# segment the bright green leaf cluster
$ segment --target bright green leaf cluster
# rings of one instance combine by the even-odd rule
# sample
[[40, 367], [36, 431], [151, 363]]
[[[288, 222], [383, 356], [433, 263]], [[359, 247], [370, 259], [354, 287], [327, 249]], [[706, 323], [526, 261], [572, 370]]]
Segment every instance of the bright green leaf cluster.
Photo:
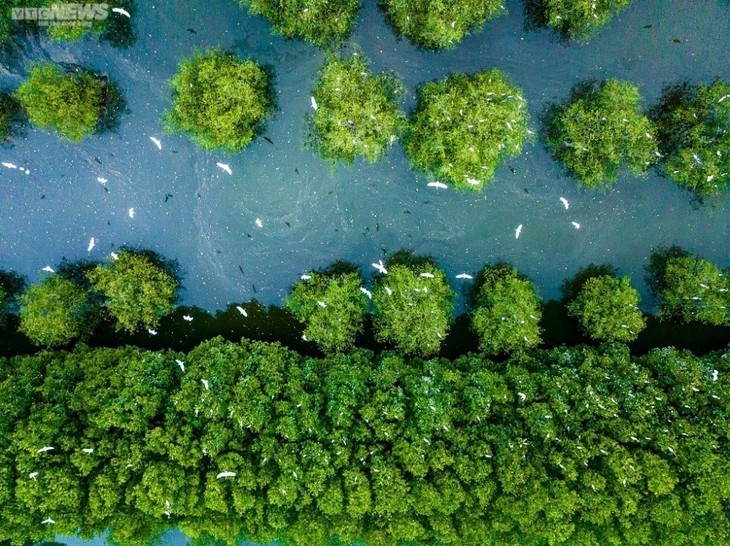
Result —
[[562, 38], [584, 41], [588, 40], [610, 21], [615, 14], [629, 5], [632, 0], [526, 0], [527, 3], [537, 4], [536, 10], [540, 11], [542, 20], [546, 26], [561, 34]]
[[205, 53], [198, 53], [180, 65], [178, 72], [170, 82], [174, 92], [172, 108], [165, 114], [166, 130], [186, 133], [198, 145], [207, 150], [218, 148], [235, 151], [245, 148], [260, 130], [266, 117], [273, 108], [273, 93], [269, 76], [265, 70], [252, 60], [243, 61], [221, 50], [214, 49]]
[[32, 125], [43, 128], [52, 128], [63, 138], [78, 143], [94, 132], [105, 111], [105, 90], [108, 84], [105, 80], [82, 69], [67, 73], [58, 66], [51, 63], [43, 63], [32, 66], [28, 77], [14, 93], [26, 113]]
[[326, 352], [344, 352], [353, 347], [357, 335], [362, 331], [364, 315], [367, 309], [367, 299], [360, 289], [364, 281], [358, 272], [340, 273], [312, 272], [309, 279], [297, 281], [285, 304], [295, 317], [305, 325], [304, 335], [306, 339], [315, 343]]
[[730, 269], [724, 272], [707, 260], [690, 254], [674, 247], [667, 250], [657, 252], [652, 257], [652, 261], [650, 285], [662, 301], [660, 316], [669, 319], [673, 318], [686, 322], [695, 321], [715, 325], [723, 325], [730, 324]]
[[520, 89], [509, 84], [504, 74], [496, 69], [470, 75], [458, 73], [440, 81], [425, 84], [420, 91], [418, 104], [405, 140], [405, 150], [413, 167], [423, 171], [431, 176], [451, 182], [458, 188], [478, 190], [493, 178], [495, 169], [505, 157], [518, 155], [529, 136], [527, 106]]
[[[301, 356], [276, 344], [224, 341], [217, 337], [184, 354], [135, 348], [95, 349], [79, 346], [72, 352], [46, 352], [0, 360], [0, 541], [22, 544], [52, 539], [57, 533], [85, 538], [110, 529], [113, 542], [141, 546], [173, 526], [196, 538], [235, 544], [237, 539], [307, 546], [331, 543], [386, 545], [413, 542], [424, 544], [670, 544], [678, 546], [725, 543], [729, 533], [730, 467], [730, 353], [725, 351], [700, 357], [672, 349], [658, 349], [636, 358], [621, 344], [524, 352], [497, 363], [476, 355], [426, 361], [361, 351], [319, 359]], [[55, 525], [40, 524], [51, 517]]]
[[133, 332], [141, 328], [152, 329], [156, 327], [162, 317], [172, 312], [178, 297], [179, 283], [178, 279], [161, 265], [153, 261], [147, 254], [130, 251], [120, 251], [117, 259], [111, 260], [108, 264], [97, 266], [86, 274], [93, 288], [105, 298], [103, 305], [116, 323], [116, 329]]
[[604, 341], [609, 340], [625, 342], [633, 341], [645, 327], [646, 323], [642, 314], [638, 307], [639, 297], [638, 291], [632, 287], [629, 277], [616, 278], [612, 276], [604, 275], [590, 278], [586, 280], [576, 298], [567, 305], [570, 314], [578, 319], [585, 332], [593, 339]]
[[452, 315], [454, 293], [441, 269], [426, 260], [421, 263], [409, 265], [394, 263], [387, 263], [388, 273], [377, 280], [373, 290], [372, 298], [375, 310], [374, 322], [377, 340], [393, 343], [402, 353], [426, 356], [437, 353], [448, 331]]
[[641, 111], [641, 98], [638, 88], [629, 82], [612, 79], [599, 84], [592, 82], [580, 84], [574, 88], [569, 99], [565, 104], [553, 105], [549, 110], [546, 117], [545, 139], [547, 147], [555, 159], [563, 163], [569, 173], [578, 178], [581, 185], [589, 188], [606, 187], [614, 183], [621, 169], [627, 169], [636, 176], [642, 175], [649, 167], [658, 161], [657, 137], [654, 125]]
[[335, 45], [347, 39], [352, 31], [356, 16], [362, 6], [360, 0], [239, 0], [242, 5], [247, 7], [250, 13], [263, 16], [270, 21], [277, 32], [288, 38], [301, 38], [315, 45], [326, 46]]
[[481, 350], [486, 354], [493, 355], [531, 348], [541, 343], [539, 322], [542, 316], [540, 300], [533, 282], [519, 275], [515, 269], [505, 263], [492, 266], [486, 266], [479, 275], [474, 299], [475, 307], [471, 314], [471, 328], [478, 336]]
[[469, 34], [480, 30], [486, 22], [506, 12], [501, 0], [381, 0], [380, 5], [398, 35], [405, 37], [415, 44], [424, 48], [433, 50], [453, 48]]
[[323, 158], [333, 161], [342, 160], [350, 164], [358, 155], [373, 163], [380, 159], [402, 134], [406, 125], [406, 117], [397, 104], [397, 100], [403, 93], [403, 86], [394, 75], [384, 73], [376, 74], [369, 68], [369, 62], [358, 52], [344, 59], [332, 55], [328, 56], [320, 72], [319, 80], [313, 92], [313, 97], [317, 108], [309, 118], [311, 144]]
[[36, 344], [49, 347], [66, 344], [75, 339], [89, 334], [94, 327], [96, 310], [86, 290], [70, 281], [57, 275], [51, 275], [38, 284], [31, 285], [26, 292], [20, 295], [20, 331]]
[[664, 170], [671, 180], [704, 198], [730, 189], [730, 83], [717, 81], [709, 85], [680, 85], [667, 88], [654, 112], [662, 149], [665, 156]]

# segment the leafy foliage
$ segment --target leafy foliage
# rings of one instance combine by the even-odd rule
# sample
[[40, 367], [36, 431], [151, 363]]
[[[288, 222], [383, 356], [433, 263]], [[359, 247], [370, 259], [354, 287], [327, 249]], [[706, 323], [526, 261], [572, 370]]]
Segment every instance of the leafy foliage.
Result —
[[312, 272], [309, 279], [297, 281], [284, 305], [305, 325], [304, 335], [310, 341], [315, 343], [326, 352], [343, 352], [353, 347], [357, 335], [362, 331], [364, 315], [367, 310], [367, 299], [360, 289], [364, 281], [358, 271], [331, 273], [326, 272]]
[[665, 159], [663, 169], [671, 180], [704, 198], [730, 189], [730, 83], [715, 80], [711, 85], [693, 85], [683, 84], [665, 88], [659, 103], [652, 111], [657, 126], [660, 143]]
[[538, 25], [548, 27], [559, 33], [563, 38], [583, 41], [587, 41], [609, 22], [615, 14], [629, 5], [632, 0], [526, 0], [526, 10], [530, 16]]
[[377, 340], [393, 343], [402, 353], [426, 356], [437, 353], [448, 330], [453, 309], [453, 301], [454, 294], [442, 270], [429, 261], [410, 265], [391, 261], [386, 264], [388, 273], [377, 280], [372, 295], [375, 311], [374, 322]]
[[648, 271], [649, 275], [648, 283], [654, 292], [662, 301], [660, 315], [666, 319], [677, 319], [683, 322], [695, 321], [715, 325], [730, 324], [730, 269], [724, 272], [707, 260], [690, 254], [678, 247], [671, 247], [667, 249], [660, 249], [653, 253]]
[[504, 158], [521, 153], [523, 144], [529, 136], [527, 108], [520, 89], [509, 84], [504, 74], [497, 69], [469, 75], [456, 74], [440, 81], [426, 83], [419, 92], [419, 102], [411, 120], [411, 124], [405, 140], [405, 149], [413, 167], [425, 171], [428, 175], [450, 181], [458, 188], [477, 190], [493, 178], [495, 169]]
[[[185, 354], [132, 348], [92, 349], [80, 345], [72, 352], [47, 352], [0, 361], [0, 539], [19, 544], [76, 532], [83, 537], [111, 528], [113, 541], [140, 546], [173, 525], [203, 544], [233, 543], [245, 533], [247, 540], [302, 545], [343, 542], [383, 545], [409, 542], [451, 544], [723, 544], [730, 530], [726, 509], [730, 496], [730, 413], [730, 352], [700, 356], [663, 348], [634, 359], [621, 344], [523, 352], [499, 363], [471, 354], [454, 361], [409, 359], [360, 351], [318, 359], [306, 358], [274, 344], [210, 340]], [[53, 526], [39, 524], [49, 516], [56, 522]], [[185, 361], [184, 373], [174, 360]]]
[[341, 0], [334, 2], [327, 0], [239, 0], [241, 4], [247, 7], [250, 13], [263, 16], [270, 21], [277, 32], [288, 38], [301, 38], [315, 45], [322, 46], [336, 45], [347, 39], [351, 33], [356, 16], [361, 6], [360, 0]]
[[33, 126], [44, 128], [48, 127], [55, 130], [61, 137], [78, 143], [95, 131], [105, 111], [105, 91], [107, 84], [104, 79], [82, 69], [68, 73], [50, 62], [33, 65], [27, 78], [14, 93]]
[[626, 342], [634, 340], [646, 325], [643, 315], [638, 308], [639, 296], [638, 291], [632, 287], [629, 277], [616, 278], [608, 275], [587, 278], [576, 298], [568, 304], [568, 310], [570, 314], [578, 318], [584, 330], [591, 338], [603, 341], [608, 340]]
[[207, 150], [219, 148], [235, 151], [245, 148], [260, 130], [273, 105], [273, 91], [269, 76], [265, 70], [252, 60], [241, 61], [232, 54], [214, 48], [206, 53], [198, 53], [182, 63], [171, 83], [174, 92], [172, 109], [165, 114], [166, 130], [187, 133], [196, 144]]
[[621, 169], [627, 169], [635, 176], [641, 175], [650, 166], [656, 163], [658, 158], [657, 140], [653, 123], [640, 110], [641, 97], [638, 88], [629, 82], [611, 79], [600, 84], [589, 82], [577, 85], [572, 91], [569, 100], [564, 104], [554, 104], [548, 110], [545, 117], [545, 144], [555, 159], [562, 162], [570, 173], [578, 179], [581, 185], [589, 188], [606, 187], [615, 182]]
[[512, 352], [518, 350], [532, 348], [541, 342], [539, 322], [542, 316], [539, 296], [534, 283], [518, 274], [516, 270], [507, 264], [499, 264], [492, 266], [486, 266], [478, 275], [478, 285], [475, 290], [475, 307], [471, 314], [471, 327], [479, 337], [480, 349], [489, 355]]
[[88, 293], [82, 288], [70, 281], [53, 274], [37, 284], [31, 285], [28, 290], [19, 297], [20, 307], [20, 330], [37, 345], [50, 346], [64, 345], [76, 338], [89, 334], [94, 327], [96, 311]]
[[486, 22], [505, 12], [505, 8], [499, 0], [381, 0], [380, 5], [397, 34], [405, 37], [415, 44], [427, 49], [440, 49], [453, 48], [470, 33], [480, 30]]
[[140, 328], [155, 328], [162, 317], [172, 312], [178, 297], [179, 280], [165, 268], [151, 259], [147, 254], [130, 251], [118, 252], [118, 258], [105, 265], [98, 265], [87, 274], [94, 290], [98, 292], [105, 298], [103, 305], [116, 322], [116, 329], [132, 332]]
[[406, 127], [406, 116], [397, 106], [396, 101], [403, 93], [402, 84], [392, 75], [384, 73], [376, 74], [370, 69], [368, 61], [359, 53], [355, 53], [348, 58], [341, 59], [333, 55], [328, 56], [320, 72], [319, 80], [313, 92], [318, 107], [309, 118], [312, 145], [322, 157], [334, 161], [343, 160], [348, 164], [360, 155], [373, 164], [395, 143]]

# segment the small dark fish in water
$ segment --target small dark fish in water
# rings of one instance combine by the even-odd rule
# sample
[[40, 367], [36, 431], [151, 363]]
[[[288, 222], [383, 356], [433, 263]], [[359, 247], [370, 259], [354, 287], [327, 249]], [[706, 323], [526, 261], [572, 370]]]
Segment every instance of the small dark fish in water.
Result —
[[681, 40], [674, 38], [670, 40], [672, 41], [670, 42], [680, 44], [682, 43]]
[[197, 33], [194, 29], [190, 28], [185, 29], [190, 33], [193, 34], [197, 34]]
[[172, 149], [174, 150], [171, 150], [172, 153], [177, 154], [178, 152], [179, 151]]
[[268, 137], [264, 135], [261, 137], [269, 143], [273, 145], [274, 144], [272, 140]]
[[109, 193], [109, 189], [105, 186], [104, 187], [104, 191], [107, 193]]
[[44, 194], [42, 195], [41, 196], [41, 200], [44, 199], [45, 199], [46, 195]]
[[255, 284], [250, 285], [252, 286], [252, 289], [254, 293], [257, 293], [257, 288], [256, 290]]
[[528, 189], [529, 188], [523, 188], [523, 191], [528, 194], [530, 193]]
[[250, 233], [246, 233], [246, 235], [248, 238], [252, 238], [251, 234]]
[[287, 221], [284, 222], [287, 227], [290, 228], [291, 226], [289, 222]]
[[222, 251], [220, 249], [216, 249], [215, 252], [218, 254], [222, 254]]
[[196, 193], [197, 197], [200, 198], [201, 198], [201, 197], [200, 193]]
[[296, 174], [299, 174], [298, 168], [295, 168], [294, 170]]
[[406, 210], [403, 211], [404, 214], [411, 214], [411, 212], [410, 211], [406, 209]]
[[101, 160], [97, 157], [94, 157], [94, 159], [97, 163], [101, 165], [102, 164]]
[[238, 265], [238, 267], [242, 275], [245, 275], [244, 271], [241, 265]]
[[332, 191], [328, 191], [328, 193], [326, 194], [330, 195], [334, 193], [333, 189]]
[[646, 29], [652, 28], [652, 25], [650, 24], [648, 25], [644, 25], [643, 28]]
[[165, 195], [165, 199], [164, 202], [167, 203], [170, 198], [173, 197], [173, 194], [168, 193]]

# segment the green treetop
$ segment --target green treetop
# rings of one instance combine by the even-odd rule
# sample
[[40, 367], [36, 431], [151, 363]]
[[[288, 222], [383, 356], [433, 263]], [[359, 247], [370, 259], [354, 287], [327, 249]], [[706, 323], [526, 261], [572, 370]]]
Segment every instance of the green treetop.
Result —
[[470, 33], [479, 31], [486, 21], [490, 20], [505, 12], [503, 4], [500, 0], [380, 0], [380, 5], [397, 34], [405, 37], [415, 44], [427, 49], [444, 49], [453, 48]]
[[664, 170], [671, 180], [703, 197], [726, 191], [730, 188], [730, 83], [717, 81], [709, 85], [681, 85], [669, 87], [665, 90], [657, 107], [653, 110], [662, 151], [665, 156]]
[[563, 38], [583, 41], [587, 41], [609, 22], [615, 14], [629, 5], [632, 0], [526, 0], [527, 9], [530, 16], [541, 26], [546, 26], [559, 33]]
[[106, 80], [82, 69], [68, 73], [52, 63], [42, 63], [32, 67], [28, 77], [14, 93], [33, 126], [53, 128], [62, 138], [79, 143], [85, 137], [95, 131], [105, 111], [106, 91], [108, 84]]
[[677, 247], [661, 249], [652, 254], [648, 282], [652, 289], [662, 302], [660, 316], [666, 319], [677, 319], [683, 322], [695, 321], [713, 325], [723, 325], [730, 324], [730, 269], [723, 272], [711, 262], [688, 253]]
[[247, 7], [250, 13], [260, 15], [269, 20], [277, 32], [288, 38], [301, 38], [313, 44], [320, 46], [335, 45], [345, 40], [351, 34], [355, 18], [361, 6], [360, 0], [239, 0], [241, 4]]
[[639, 296], [638, 291], [632, 287], [629, 277], [616, 278], [608, 275], [603, 275], [589, 278], [584, 282], [576, 298], [569, 303], [567, 307], [570, 314], [578, 319], [586, 334], [594, 339], [603, 341], [608, 340], [627, 342], [634, 340], [646, 325], [643, 315], [638, 308]]
[[419, 101], [412, 118], [410, 127], [405, 140], [405, 149], [412, 166], [423, 171], [430, 176], [449, 181], [459, 188], [477, 190], [493, 178], [495, 169], [504, 158], [521, 153], [524, 142], [529, 136], [527, 108], [520, 89], [509, 84], [502, 71], [495, 69], [470, 75], [458, 73], [442, 80], [425, 84], [419, 92]]
[[149, 329], [155, 328], [162, 317], [172, 312], [178, 297], [179, 283], [178, 279], [162, 265], [155, 262], [148, 254], [131, 251], [120, 251], [117, 258], [104, 265], [98, 265], [86, 275], [95, 290], [105, 297], [103, 305], [115, 320], [117, 329], [133, 332], [142, 327]]
[[358, 52], [349, 57], [342, 59], [332, 55], [328, 56], [320, 72], [319, 80], [313, 92], [313, 97], [317, 108], [309, 118], [312, 145], [323, 158], [335, 161], [342, 159], [348, 164], [357, 156], [361, 156], [373, 164], [399, 139], [406, 125], [406, 116], [398, 107], [397, 100], [403, 93], [403, 86], [394, 76], [386, 73], [375, 74], [369, 67], [368, 61]]
[[374, 322], [377, 340], [393, 343], [401, 352], [425, 356], [434, 354], [438, 351], [450, 325], [454, 294], [442, 270], [428, 260], [415, 260], [408, 265], [392, 261], [386, 264], [388, 273], [377, 279], [372, 296], [375, 311]]
[[241, 61], [232, 54], [216, 49], [203, 53], [199, 53], [181, 63], [178, 72], [170, 82], [174, 92], [172, 108], [165, 114], [166, 130], [184, 132], [197, 144], [207, 150], [218, 148], [234, 151], [245, 148], [260, 130], [266, 117], [273, 108], [273, 92], [269, 76], [265, 70], [252, 60]]
[[540, 300], [533, 282], [519, 275], [515, 269], [506, 264], [497, 264], [493, 266], [485, 266], [478, 276], [478, 284], [475, 290], [475, 307], [471, 314], [471, 327], [479, 338], [480, 347], [485, 354], [491, 355], [534, 347], [541, 342], [539, 323], [541, 316]]
[[313, 272], [309, 274], [309, 279], [297, 281], [285, 304], [295, 317], [305, 325], [304, 334], [307, 340], [314, 342], [327, 352], [344, 352], [353, 346], [357, 335], [362, 331], [364, 315], [367, 309], [367, 299], [360, 289], [364, 281], [358, 271], [349, 269], [337, 272], [334, 268], [329, 271]]
[[89, 334], [93, 328], [94, 322], [95, 308], [87, 291], [72, 282], [57, 275], [51, 275], [38, 284], [31, 285], [27, 291], [20, 295], [20, 330], [36, 344], [50, 347], [67, 344], [72, 340]]
[[614, 183], [621, 169], [625, 168], [637, 176], [643, 174], [647, 168], [657, 162], [658, 150], [654, 125], [641, 111], [641, 98], [638, 88], [629, 82], [612, 79], [599, 84], [592, 82], [577, 85], [572, 91], [569, 100], [564, 104], [550, 106], [546, 117], [545, 144], [556, 160], [562, 162], [569, 173], [576, 177], [581, 185], [589, 188], [606, 187]]

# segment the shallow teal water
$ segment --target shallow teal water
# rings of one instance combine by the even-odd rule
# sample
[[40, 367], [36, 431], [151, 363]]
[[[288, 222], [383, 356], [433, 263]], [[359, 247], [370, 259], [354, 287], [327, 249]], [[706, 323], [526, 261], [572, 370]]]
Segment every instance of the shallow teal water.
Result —
[[[54, 136], [30, 129], [11, 149], [0, 149], [0, 159], [31, 168], [31, 176], [2, 169], [0, 200], [0, 265], [38, 279], [42, 267], [64, 257], [102, 259], [116, 246], [128, 244], [146, 246], [179, 261], [185, 274], [184, 303], [213, 310], [254, 297], [265, 303], [279, 303], [299, 274], [343, 257], [366, 269], [385, 252], [405, 247], [436, 256], [450, 275], [478, 269], [485, 262], [507, 260], [536, 281], [546, 299], [558, 296], [559, 282], [590, 262], [609, 262], [633, 277], [646, 296], [642, 273], [653, 245], [677, 243], [725, 266], [730, 260], [730, 200], [726, 195], [699, 207], [688, 193], [653, 174], [644, 180], [624, 177], [610, 193], [580, 191], [538, 144], [529, 145], [522, 156], [505, 162], [492, 185], [478, 195], [428, 189], [426, 178], [411, 172], [399, 146], [374, 166], [361, 163], [333, 170], [302, 145], [310, 92], [324, 52], [305, 43], [270, 36], [267, 22], [247, 15], [233, 0], [190, 1], [186, 2], [139, 2], [135, 23], [139, 41], [126, 51], [90, 39], [70, 46], [30, 38], [19, 41], [3, 60], [0, 87], [15, 88], [25, 74], [28, 61], [47, 59], [77, 63], [110, 73], [122, 88], [130, 110], [115, 133], [93, 136], [80, 145], [61, 143]], [[396, 39], [372, 1], [366, 1], [350, 43], [359, 45], [377, 68], [393, 69], [408, 86], [407, 108], [414, 106], [417, 84], [455, 72], [501, 67], [523, 91], [537, 130], [537, 116], [547, 101], [562, 99], [579, 79], [617, 77], [636, 81], [650, 104], [665, 84], [684, 79], [710, 81], [716, 77], [730, 78], [727, 50], [730, 39], [730, 4], [726, 1], [638, 0], [587, 45], [563, 46], [547, 31], [525, 33], [521, 2], [506, 2], [510, 14], [492, 22], [451, 52], [426, 53]], [[198, 151], [184, 136], [163, 134], [159, 118], [170, 102], [168, 82], [179, 62], [195, 50], [218, 44], [276, 68], [279, 109], [265, 130], [273, 145], [260, 138], [242, 153], [227, 157]], [[232, 166], [233, 176], [223, 173], [214, 164], [221, 159]], [[164, 148], [158, 152], [148, 136], [160, 137]], [[91, 236], [99, 241], [91, 254], [86, 251]], [[558, 201], [561, 195], [571, 202], [567, 212]], [[108, 194], [95, 179], [108, 178]], [[513, 237], [518, 224], [524, 225], [519, 241]], [[135, 218], [126, 214], [134, 206]]]

